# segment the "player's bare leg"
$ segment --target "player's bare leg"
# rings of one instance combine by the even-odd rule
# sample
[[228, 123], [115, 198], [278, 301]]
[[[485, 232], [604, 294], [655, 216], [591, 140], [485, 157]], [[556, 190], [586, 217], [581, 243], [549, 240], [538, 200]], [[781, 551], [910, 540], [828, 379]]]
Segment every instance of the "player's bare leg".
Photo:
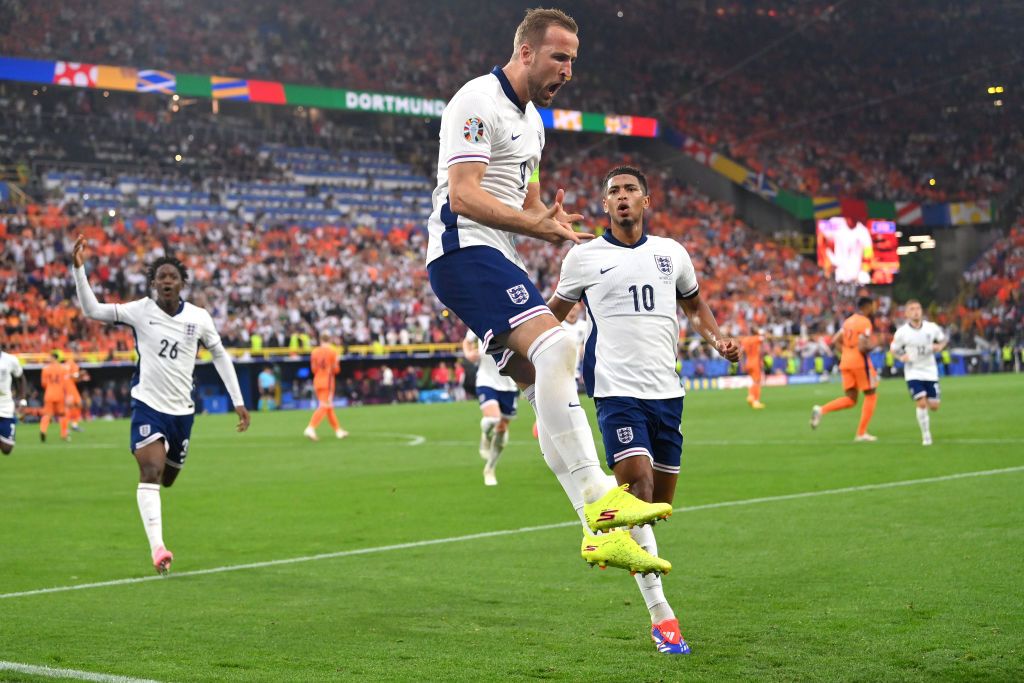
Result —
[[166, 467], [166, 445], [165, 440], [159, 439], [133, 452], [139, 466], [140, 480], [137, 490], [137, 502], [140, 514], [151, 549], [151, 555], [154, 567], [160, 574], [166, 574], [170, 569], [173, 555], [164, 545], [162, 534], [162, 516], [160, 492], [161, 485], [171, 486], [176, 478], [179, 470], [172, 467]]
[[812, 413], [810, 423], [812, 429], [816, 429], [824, 415], [835, 411], [848, 409], [856, 406], [859, 393], [856, 387], [845, 390], [845, 396], [833, 400], [822, 406], [815, 405], [812, 409]]

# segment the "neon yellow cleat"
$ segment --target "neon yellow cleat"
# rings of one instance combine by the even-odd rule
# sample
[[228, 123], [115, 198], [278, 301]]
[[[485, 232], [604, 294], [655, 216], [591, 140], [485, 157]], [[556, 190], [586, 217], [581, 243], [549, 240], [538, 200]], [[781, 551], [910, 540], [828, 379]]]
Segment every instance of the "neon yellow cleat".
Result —
[[638, 573], [645, 574], [650, 573], [663, 574], [670, 572], [672, 567], [668, 561], [652, 555], [638, 545], [627, 530], [619, 529], [598, 535], [584, 534], [581, 550], [582, 557], [591, 566], [596, 565], [603, 569], [609, 566], [627, 569], [633, 574]]
[[660, 519], [665, 519], [672, 514], [672, 506], [666, 503], [645, 503], [628, 492], [628, 483], [612, 489], [595, 502], [585, 505], [584, 510], [588, 525], [594, 532], [625, 526], [631, 527], [655, 522]]

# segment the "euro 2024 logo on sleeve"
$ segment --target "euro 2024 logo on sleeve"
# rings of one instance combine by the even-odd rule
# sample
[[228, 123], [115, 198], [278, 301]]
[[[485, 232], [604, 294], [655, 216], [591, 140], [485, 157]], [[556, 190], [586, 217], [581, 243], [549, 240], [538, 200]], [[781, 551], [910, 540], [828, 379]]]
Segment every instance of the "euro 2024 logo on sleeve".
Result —
[[525, 286], [525, 285], [520, 284], [506, 290], [507, 293], [514, 304], [519, 305], [525, 304], [529, 299], [530, 295]]
[[619, 441], [623, 444], [627, 444], [633, 441], [633, 431], [631, 427], [625, 427], [616, 429], [616, 434]]
[[485, 127], [483, 121], [478, 117], [473, 116], [467, 119], [464, 125], [463, 135], [466, 141], [476, 143], [482, 141], [485, 135]]

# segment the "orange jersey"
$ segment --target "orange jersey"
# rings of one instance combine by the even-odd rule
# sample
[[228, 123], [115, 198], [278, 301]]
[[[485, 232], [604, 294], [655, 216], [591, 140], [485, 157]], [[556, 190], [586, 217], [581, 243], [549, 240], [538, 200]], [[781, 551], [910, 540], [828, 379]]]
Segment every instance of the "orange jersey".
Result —
[[858, 313], [851, 316], [844, 321], [841, 332], [842, 338], [842, 353], [840, 365], [840, 369], [864, 368], [867, 361], [864, 354], [860, 350], [858, 344], [860, 337], [872, 335], [872, 324], [870, 319]]
[[79, 381], [80, 369], [76, 362], [72, 360], [69, 360], [64, 363], [66, 374], [64, 383], [65, 393], [69, 395], [78, 396], [77, 382]]
[[43, 368], [41, 376], [42, 385], [45, 390], [44, 397], [44, 401], [63, 401], [65, 396], [65, 381], [67, 373], [65, 366], [61, 363], [55, 362], [51, 362]]
[[314, 379], [313, 384], [315, 389], [322, 389], [333, 387], [334, 377], [340, 370], [340, 363], [337, 351], [329, 345], [321, 345], [312, 350], [310, 364]]
[[762, 361], [762, 337], [759, 335], [753, 335], [739, 339], [745, 360], [745, 366], [748, 373], [757, 372], [761, 371]]

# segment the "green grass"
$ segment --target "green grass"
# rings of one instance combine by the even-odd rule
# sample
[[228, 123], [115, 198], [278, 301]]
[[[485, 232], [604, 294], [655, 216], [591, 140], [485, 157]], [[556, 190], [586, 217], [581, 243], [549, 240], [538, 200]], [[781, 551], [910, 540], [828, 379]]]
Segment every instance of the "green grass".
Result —
[[[276, 566], [189, 576], [188, 571], [569, 521], [573, 515], [528, 432], [533, 420], [527, 404], [499, 468], [499, 487], [484, 488], [476, 449], [478, 409], [467, 404], [375, 407], [341, 411], [350, 439], [308, 443], [301, 435], [306, 413], [256, 414], [249, 434], [235, 435], [231, 416], [198, 417], [187, 469], [164, 495], [165, 538], [177, 557], [171, 579], [0, 599], [0, 660], [172, 681], [392, 680], [419, 681], [555, 679], [575, 681], [868, 680], [1022, 680], [1024, 670], [1024, 471], [684, 512], [656, 530], [662, 554], [676, 565], [665, 588], [696, 654], [673, 659], [656, 654], [647, 634], [648, 617], [633, 580], [624, 572], [589, 570], [578, 556], [579, 530], [573, 526]], [[884, 382], [871, 431], [881, 438], [876, 444], [852, 444], [859, 409], [829, 415], [816, 433], [806, 427], [810, 406], [840, 394], [837, 385], [765, 389], [766, 411], [750, 412], [738, 391], [690, 393], [684, 420], [686, 447], [677, 504], [685, 507], [1024, 466], [1024, 425], [1020, 411], [1024, 376], [998, 376], [944, 380], [942, 410], [933, 417], [934, 447], [921, 448], [913, 408], [901, 381]], [[15, 454], [0, 461], [0, 594], [149, 575], [148, 550], [134, 500], [138, 472], [127, 447], [127, 423], [90, 423], [72, 444], [38, 442], [35, 425], [21, 425]], [[0, 670], [0, 680], [42, 680]], [[405, 435], [422, 435], [427, 441], [413, 447]]]

